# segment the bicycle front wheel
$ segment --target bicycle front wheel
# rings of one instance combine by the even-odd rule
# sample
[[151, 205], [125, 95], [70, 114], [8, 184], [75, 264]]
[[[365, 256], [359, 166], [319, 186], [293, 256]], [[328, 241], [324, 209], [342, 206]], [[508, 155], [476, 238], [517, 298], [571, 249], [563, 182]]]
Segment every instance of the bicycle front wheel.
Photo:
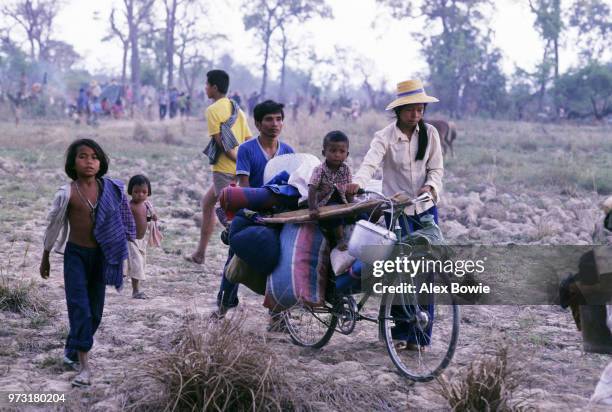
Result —
[[291, 338], [294, 343], [301, 346], [315, 348], [320, 348], [328, 343], [335, 330], [338, 320], [338, 318], [334, 312], [332, 307], [327, 304], [321, 307], [313, 307], [299, 303], [284, 312], [286, 325]]
[[[412, 380], [422, 382], [430, 381], [440, 374], [449, 364], [454, 354], [459, 334], [459, 308], [452, 295], [445, 295], [440, 298], [436, 297], [435, 305], [416, 305], [414, 295], [400, 296], [388, 293], [382, 297], [379, 316], [380, 320], [380, 330], [392, 361], [402, 375]], [[438, 283], [449, 284], [448, 277], [436, 274]]]

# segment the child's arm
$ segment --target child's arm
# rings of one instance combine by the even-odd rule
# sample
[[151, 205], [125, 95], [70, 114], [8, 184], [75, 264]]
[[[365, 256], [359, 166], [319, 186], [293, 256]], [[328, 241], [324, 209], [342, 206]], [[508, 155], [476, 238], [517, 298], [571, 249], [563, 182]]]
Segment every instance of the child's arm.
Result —
[[45, 231], [43, 243], [44, 247], [43, 253], [39, 270], [42, 278], [47, 279], [50, 274], [50, 264], [49, 260], [50, 252], [56, 241], [63, 226], [63, 221], [66, 217], [61, 215], [67, 201], [67, 192], [63, 187], [55, 194], [52, 207], [47, 217], [48, 225]]
[[318, 208], [317, 199], [317, 192], [321, 182], [322, 172], [321, 166], [317, 166], [313, 171], [309, 182], [308, 189], [308, 203], [310, 214], [311, 219], [318, 219], [319, 212]]
[[308, 203], [310, 214], [310, 218], [313, 219], [318, 219], [319, 213], [317, 202], [317, 187], [313, 185], [309, 185], [308, 196]]
[[120, 209], [121, 217], [123, 224], [125, 228], [127, 241], [136, 240], [136, 226], [135, 221], [126, 196], [123, 192], [122, 195]]
[[346, 191], [349, 186], [352, 182], [352, 173], [350, 169], [347, 165], [348, 171], [348, 181], [346, 185], [345, 186], [345, 193], [346, 199], [348, 203], [352, 203], [354, 200], [354, 193], [353, 193], [349, 191], [348, 192]]

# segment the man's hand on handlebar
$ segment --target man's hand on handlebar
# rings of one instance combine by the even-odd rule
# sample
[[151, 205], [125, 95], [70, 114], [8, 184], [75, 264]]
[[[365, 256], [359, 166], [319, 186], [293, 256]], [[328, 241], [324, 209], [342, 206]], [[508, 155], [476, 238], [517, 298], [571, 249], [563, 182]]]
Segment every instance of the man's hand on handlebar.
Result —
[[317, 208], [313, 209], [312, 207], [310, 210], [309, 208], [309, 215], [312, 220], [318, 220], [319, 216], [319, 209]]
[[437, 197], [435, 190], [432, 186], [428, 185], [424, 185], [424, 186], [420, 188], [417, 194], [417, 196], [418, 196], [424, 193], [428, 193], [431, 194], [431, 195], [434, 200], [438, 198]]

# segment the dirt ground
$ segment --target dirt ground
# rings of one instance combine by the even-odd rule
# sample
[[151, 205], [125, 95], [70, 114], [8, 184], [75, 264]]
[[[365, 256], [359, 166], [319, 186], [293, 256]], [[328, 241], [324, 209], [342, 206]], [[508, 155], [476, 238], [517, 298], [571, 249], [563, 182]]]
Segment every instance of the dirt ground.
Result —
[[[213, 235], [204, 267], [188, 263], [182, 258], [193, 251], [198, 237], [198, 200], [210, 181], [210, 173], [201, 152], [205, 127], [202, 122], [134, 125], [128, 122], [104, 123], [96, 130], [64, 123], [23, 125], [18, 129], [9, 124], [0, 125], [0, 261], [3, 282], [33, 281], [54, 314], [29, 317], [0, 310], [0, 391], [65, 391], [69, 410], [121, 410], [121, 388], [144, 360], [165, 348], [163, 342], [188, 311], [206, 315], [213, 310], [227, 249], [219, 239], [220, 226]], [[600, 172], [610, 159], [609, 129], [602, 126], [584, 127], [557, 125], [541, 128], [525, 123], [463, 121], [456, 147], [457, 157], [446, 162], [445, 190], [440, 212], [442, 227], [450, 241], [535, 244], [591, 244], [602, 239], [595, 222], [601, 219], [597, 206], [612, 185], [608, 172]], [[61, 357], [67, 326], [61, 256], [51, 257], [51, 278], [44, 282], [38, 275], [45, 218], [54, 191], [65, 181], [62, 156], [72, 138], [93, 136], [112, 157], [109, 175], [127, 180], [133, 173], [144, 172], [152, 179], [153, 203], [157, 208], [165, 238], [162, 249], [149, 249], [148, 277], [143, 286], [150, 300], [133, 300], [128, 286], [121, 292], [108, 288], [104, 315], [91, 356], [95, 385], [90, 389], [71, 389], [70, 380], [75, 373], [62, 368]], [[474, 306], [461, 308], [461, 328], [457, 351], [445, 376], [459, 378], [464, 367], [484, 354], [494, 354], [502, 341], [510, 345], [510, 366], [522, 372], [521, 387], [536, 410], [585, 410], [596, 383], [610, 356], [583, 352], [582, 339], [569, 313], [556, 306], [536, 306]], [[448, 410], [448, 403], [435, 391], [437, 382], [414, 384], [398, 376], [372, 323], [360, 323], [351, 336], [335, 335], [327, 346], [315, 352], [294, 346], [286, 335], [269, 333], [269, 343], [282, 356], [296, 361], [311, 374], [323, 374], [347, 382], [368, 382], [372, 391], [392, 389], [404, 410]], [[308, 123], [304, 119], [286, 127], [287, 142], [302, 151], [318, 154], [321, 131], [345, 127], [340, 120], [313, 122], [312, 139], [302, 131]], [[368, 134], [387, 123], [383, 115], [361, 118], [361, 124], [346, 126], [352, 139], [351, 154], [353, 166], [359, 165], [368, 143]], [[242, 287], [238, 315], [247, 317], [249, 329], [264, 331], [268, 319], [260, 297]], [[589, 158], [587, 171], [579, 164]]]

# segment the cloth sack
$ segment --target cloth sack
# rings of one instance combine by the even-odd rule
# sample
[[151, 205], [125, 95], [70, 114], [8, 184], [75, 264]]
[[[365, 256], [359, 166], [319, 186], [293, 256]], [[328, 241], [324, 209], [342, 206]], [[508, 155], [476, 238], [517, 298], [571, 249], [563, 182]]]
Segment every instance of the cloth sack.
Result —
[[274, 206], [282, 203], [284, 197], [276, 194], [268, 188], [257, 188], [230, 186], [222, 189], [219, 200], [221, 208], [227, 212], [235, 212], [241, 209], [246, 208], [257, 211], [263, 211], [272, 210]]
[[[235, 101], [230, 99], [232, 106], [232, 111], [229, 119], [225, 122], [221, 123], [220, 128], [221, 141], [225, 152], [229, 151], [239, 145], [237, 140], [231, 130], [238, 116], [238, 107]], [[215, 140], [211, 137], [209, 143], [202, 152], [208, 157], [210, 165], [216, 164], [221, 153], [221, 151]]]
[[229, 231], [229, 244], [233, 252], [250, 266], [257, 269], [260, 274], [269, 275], [277, 265], [279, 260], [281, 251], [280, 236], [280, 230], [274, 227], [264, 225], [258, 222], [258, 215], [252, 211], [243, 209], [238, 211], [231, 224]]
[[281, 246], [279, 263], [268, 278], [266, 288], [264, 306], [276, 311], [286, 309], [300, 302], [314, 306], [318, 306], [324, 304], [325, 291], [330, 271], [329, 246], [318, 225], [313, 223], [299, 224], [285, 224], [280, 234], [280, 242]]
[[159, 229], [156, 221], [152, 221], [151, 223], [150, 221], [150, 232], [148, 242], [148, 246], [151, 247], [161, 247], [161, 242], [163, 238], [163, 236], [160, 230]]
[[355, 261], [357, 259], [351, 255], [347, 250], [342, 251], [335, 247], [331, 252], [330, 257], [333, 272], [337, 275], [342, 274], [348, 270]]
[[310, 178], [314, 169], [322, 163], [317, 157], [311, 155], [310, 157], [305, 157], [299, 167], [290, 173], [288, 184], [298, 189], [300, 196], [299, 203], [307, 201], [308, 197], [308, 185], [310, 181]]
[[234, 255], [228, 264], [225, 272], [225, 276], [230, 282], [243, 284], [256, 293], [260, 295], [265, 295], [267, 276], [255, 270], [237, 255]]
[[[161, 243], [163, 236], [161, 232], [158, 227], [157, 221], [151, 220], [149, 223], [149, 237], [147, 243], [149, 247], [161, 247]], [[149, 216], [152, 216], [156, 213], [151, 203], [145, 200], [145, 206], [147, 210]]]

